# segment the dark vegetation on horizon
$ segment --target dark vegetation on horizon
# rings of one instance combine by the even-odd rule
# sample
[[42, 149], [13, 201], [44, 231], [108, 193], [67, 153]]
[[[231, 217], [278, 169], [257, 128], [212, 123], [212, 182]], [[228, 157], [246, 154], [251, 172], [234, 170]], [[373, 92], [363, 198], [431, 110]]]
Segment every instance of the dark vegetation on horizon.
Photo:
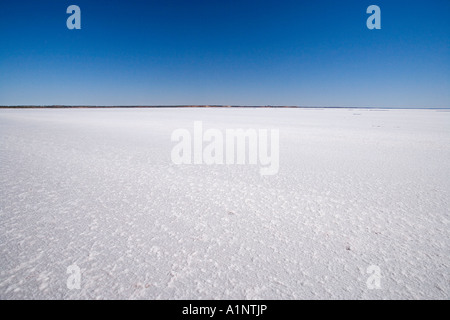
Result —
[[0, 106], [0, 109], [13, 108], [39, 109], [58, 108], [62, 109], [67, 108], [302, 108], [325, 109], [331, 108], [346, 109], [450, 109], [450, 108], [446, 107], [437, 108], [433, 107], [410, 108], [398, 107], [359, 107], [337, 106], [328, 106], [324, 107], [312, 106], [280, 106], [272, 105], [258, 106], [242, 105], [244, 106], [236, 105], [146, 105], [110, 106], [84, 105], [25, 105], [17, 105], [13, 106]]

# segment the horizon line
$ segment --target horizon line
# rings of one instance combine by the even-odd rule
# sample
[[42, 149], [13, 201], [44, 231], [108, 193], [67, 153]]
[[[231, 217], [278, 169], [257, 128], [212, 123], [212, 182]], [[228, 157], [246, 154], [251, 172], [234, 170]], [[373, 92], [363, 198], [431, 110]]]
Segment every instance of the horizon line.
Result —
[[372, 106], [309, 106], [287, 105], [218, 105], [212, 104], [210, 105], [0, 105], [0, 109], [11, 109], [15, 108], [30, 109], [63, 109], [86, 108], [297, 108], [320, 109], [425, 109], [429, 110], [450, 109], [450, 107], [394, 107]]

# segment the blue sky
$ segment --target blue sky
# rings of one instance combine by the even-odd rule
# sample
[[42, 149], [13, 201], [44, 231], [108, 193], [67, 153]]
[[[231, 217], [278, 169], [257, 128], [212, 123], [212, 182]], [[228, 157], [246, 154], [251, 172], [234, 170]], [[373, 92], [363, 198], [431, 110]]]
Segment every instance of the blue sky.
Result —
[[[123, 1], [49, 0], [18, 1], [2, 0], [0, 6], [0, 105], [44, 105], [53, 104], [76, 105], [162, 105], [185, 104], [345, 106], [400, 107], [450, 107], [450, 0], [425, 1], [375, 0], [306, 1], [200, 0]], [[366, 28], [367, 6], [375, 4], [381, 8], [381, 30], [370, 30]], [[81, 30], [68, 30], [66, 8], [73, 3], [81, 8]]]

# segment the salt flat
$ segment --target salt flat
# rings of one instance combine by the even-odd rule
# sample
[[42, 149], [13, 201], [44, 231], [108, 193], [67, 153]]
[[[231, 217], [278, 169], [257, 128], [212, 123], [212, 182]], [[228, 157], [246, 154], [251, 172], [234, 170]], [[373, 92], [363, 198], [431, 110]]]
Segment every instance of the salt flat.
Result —
[[[430, 110], [304, 109], [90, 109], [0, 110], [0, 299], [384, 299], [449, 299], [450, 291], [450, 204], [450, 112]], [[171, 133], [178, 128], [192, 129], [194, 121], [202, 121], [204, 126], [224, 130], [228, 128], [278, 128], [280, 135], [279, 173], [271, 176], [261, 176], [256, 165], [174, 165], [171, 160]], [[81, 272], [80, 289], [69, 290], [67, 267], [77, 265]], [[369, 266], [378, 266], [381, 276], [378, 289], [368, 288]]]

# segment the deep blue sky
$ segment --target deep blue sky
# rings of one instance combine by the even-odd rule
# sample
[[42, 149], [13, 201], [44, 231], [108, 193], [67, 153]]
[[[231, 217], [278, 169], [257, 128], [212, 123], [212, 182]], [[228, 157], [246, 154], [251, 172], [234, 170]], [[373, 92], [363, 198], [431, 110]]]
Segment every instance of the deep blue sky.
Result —
[[[87, 105], [146, 105], [197, 104], [343, 106], [421, 107], [450, 107], [450, 0], [425, 1], [373, 0], [308, 1], [200, 0], [123, 1], [105, 0], [35, 0], [31, 1], [1, 0], [0, 5], [0, 105], [46, 104]], [[381, 7], [382, 30], [368, 30], [366, 8], [373, 3]], [[73, 3], [81, 8], [81, 30], [68, 30], [66, 9]]]

